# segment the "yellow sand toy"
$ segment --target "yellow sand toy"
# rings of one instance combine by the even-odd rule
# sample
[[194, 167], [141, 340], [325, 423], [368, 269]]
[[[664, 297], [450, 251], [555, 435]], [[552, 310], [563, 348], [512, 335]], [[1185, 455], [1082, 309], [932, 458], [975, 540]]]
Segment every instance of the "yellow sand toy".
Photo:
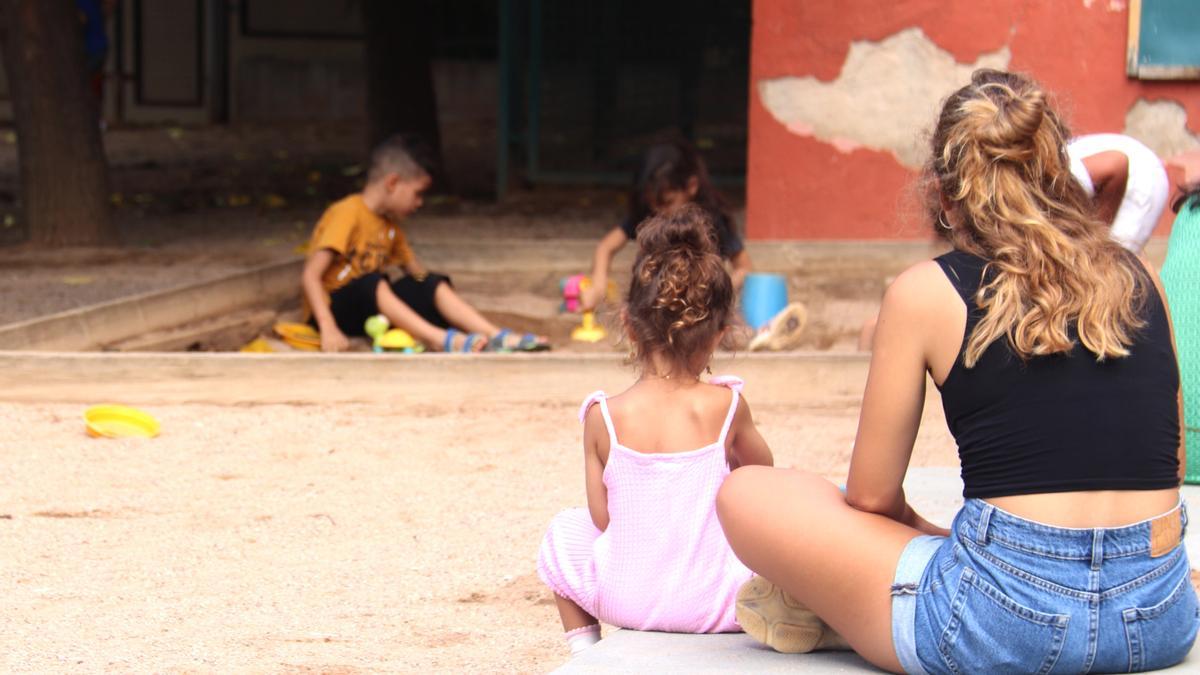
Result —
[[364, 330], [373, 341], [373, 350], [378, 353], [385, 351], [397, 351], [407, 353], [414, 353], [424, 351], [424, 346], [419, 343], [406, 331], [399, 329], [390, 329], [390, 322], [384, 315], [378, 314], [368, 318], [364, 326]]
[[98, 405], [87, 409], [84, 414], [87, 433], [93, 437], [113, 438], [130, 437], [153, 437], [158, 435], [160, 430], [159, 422], [152, 416], [138, 409], [119, 405]]
[[320, 334], [309, 324], [280, 322], [273, 325], [274, 332], [278, 335], [288, 344], [295, 348], [306, 351], [319, 351], [321, 347]]
[[[582, 293], [591, 287], [592, 283], [590, 277], [581, 274], [567, 277], [560, 281], [560, 285], [563, 295], [562, 310], [573, 312], [581, 309], [580, 300]], [[581, 325], [573, 329], [571, 336], [573, 340], [589, 342], [597, 342], [604, 339], [607, 334], [604, 328], [596, 323], [593, 311], [584, 311]], [[616, 300], [616, 284], [609, 280], [606, 290], [606, 299], [611, 302]]]
[[605, 330], [602, 326], [596, 324], [593, 311], [583, 312], [583, 316], [581, 325], [572, 330], [571, 336], [573, 340], [588, 342], [597, 342], [604, 339], [607, 334]]

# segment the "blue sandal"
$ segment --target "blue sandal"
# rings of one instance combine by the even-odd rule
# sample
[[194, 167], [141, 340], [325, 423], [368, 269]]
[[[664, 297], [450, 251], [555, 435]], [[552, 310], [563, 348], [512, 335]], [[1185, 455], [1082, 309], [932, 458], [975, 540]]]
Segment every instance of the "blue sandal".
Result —
[[467, 333], [464, 341], [460, 350], [454, 350], [453, 345], [455, 335], [463, 334], [456, 328], [447, 328], [446, 335], [443, 344], [443, 351], [448, 353], [455, 351], [459, 351], [463, 353], [474, 353], [473, 346], [481, 340], [486, 340], [485, 336], [479, 333]]
[[547, 351], [552, 348], [549, 344], [541, 342], [534, 333], [526, 333], [522, 334], [516, 344], [511, 347], [505, 344], [505, 339], [514, 332], [506, 327], [489, 340], [486, 350], [496, 352], [534, 352]]

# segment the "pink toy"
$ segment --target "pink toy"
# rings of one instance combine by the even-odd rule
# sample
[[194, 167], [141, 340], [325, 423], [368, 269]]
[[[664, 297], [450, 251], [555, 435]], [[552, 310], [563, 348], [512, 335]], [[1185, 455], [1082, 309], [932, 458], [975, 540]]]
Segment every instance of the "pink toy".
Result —
[[574, 313], [580, 311], [580, 296], [586, 279], [586, 275], [581, 274], [571, 275], [560, 280], [560, 287], [563, 299], [561, 307], [561, 311]]

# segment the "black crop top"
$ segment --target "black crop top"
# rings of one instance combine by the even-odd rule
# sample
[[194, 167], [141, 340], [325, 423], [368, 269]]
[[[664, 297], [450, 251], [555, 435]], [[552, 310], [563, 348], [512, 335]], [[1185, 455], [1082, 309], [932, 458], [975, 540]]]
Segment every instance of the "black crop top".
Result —
[[1147, 490], [1177, 487], [1179, 428], [1177, 395], [1180, 380], [1164, 306], [1149, 277], [1142, 278], [1147, 287], [1142, 315], [1147, 324], [1136, 333], [1129, 356], [1097, 362], [1094, 354], [1078, 343], [1070, 352], [1021, 360], [1003, 336], [988, 346], [974, 367], [967, 369], [962, 362], [968, 337], [984, 314], [974, 301], [987, 261], [959, 250], [935, 258], [969, 308], [961, 351], [940, 389], [947, 422], [958, 446], [966, 499], [1029, 494], [1097, 490]]

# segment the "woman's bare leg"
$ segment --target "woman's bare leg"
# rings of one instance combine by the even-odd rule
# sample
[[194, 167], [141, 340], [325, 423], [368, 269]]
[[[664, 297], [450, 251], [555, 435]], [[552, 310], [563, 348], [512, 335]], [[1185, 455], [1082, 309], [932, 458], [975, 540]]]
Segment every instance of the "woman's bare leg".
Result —
[[896, 672], [902, 672], [892, 641], [891, 585], [902, 550], [920, 532], [881, 516], [858, 511], [846, 504], [843, 495], [834, 485], [812, 473], [753, 466], [738, 469], [726, 479], [717, 499], [717, 511], [732, 549], [750, 569], [776, 584], [812, 610], [842, 636], [860, 655], [879, 667]]

